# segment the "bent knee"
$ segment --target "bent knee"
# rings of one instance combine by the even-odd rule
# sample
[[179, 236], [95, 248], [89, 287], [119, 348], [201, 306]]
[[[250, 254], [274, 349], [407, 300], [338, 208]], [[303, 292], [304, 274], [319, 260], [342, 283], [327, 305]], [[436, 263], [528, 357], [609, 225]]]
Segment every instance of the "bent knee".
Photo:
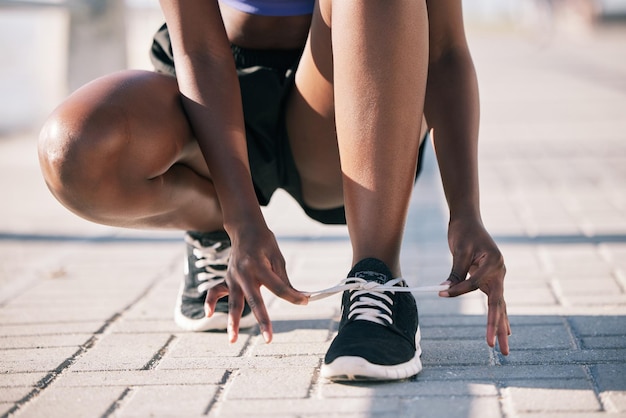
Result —
[[87, 112], [75, 103], [69, 101], [56, 110], [45, 123], [39, 136], [38, 153], [43, 177], [54, 196], [69, 209], [89, 219], [96, 217], [98, 208], [102, 207], [102, 201], [105, 197], [103, 192], [109, 188], [114, 178], [111, 173], [116, 171], [115, 164], [119, 162], [125, 146], [123, 115], [114, 109], [102, 107]]

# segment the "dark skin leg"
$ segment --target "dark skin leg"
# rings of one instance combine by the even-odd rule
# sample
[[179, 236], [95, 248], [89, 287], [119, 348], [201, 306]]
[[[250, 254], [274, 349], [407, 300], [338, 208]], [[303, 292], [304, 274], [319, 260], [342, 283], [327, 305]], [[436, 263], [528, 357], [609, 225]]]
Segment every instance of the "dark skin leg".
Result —
[[176, 80], [170, 76], [140, 71], [127, 71], [104, 77], [89, 84], [72, 94], [50, 117], [42, 130], [39, 146], [39, 153], [42, 170], [47, 183], [54, 195], [68, 208], [86, 219], [108, 225], [138, 228], [167, 228], [210, 231], [222, 228], [221, 211], [206, 164], [194, 139], [180, 103]]
[[[341, 204], [343, 195], [353, 250], [353, 263], [370, 256], [385, 262], [396, 276], [400, 275], [399, 254], [408, 204], [413, 184], [422, 118], [426, 76], [428, 43], [425, 3], [417, 2], [392, 5], [379, 2], [349, 3], [322, 1], [314, 14], [310, 36], [296, 78], [296, 90], [291, 99], [288, 117], [291, 146], [302, 177], [305, 200], [314, 207], [333, 207]], [[393, 74], [377, 70], [376, 63], [392, 61]], [[385, 39], [394, 39], [399, 48], [389, 49]], [[406, 54], [408, 44], [414, 53]], [[375, 35], [385, 32], [385, 38]], [[397, 23], [390, 26], [389, 20]]]

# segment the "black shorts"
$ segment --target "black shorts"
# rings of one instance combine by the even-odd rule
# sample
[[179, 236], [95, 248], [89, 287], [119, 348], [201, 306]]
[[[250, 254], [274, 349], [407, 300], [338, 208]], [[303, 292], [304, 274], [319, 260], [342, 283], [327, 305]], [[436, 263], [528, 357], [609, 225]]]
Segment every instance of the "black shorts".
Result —
[[[258, 200], [260, 205], [267, 205], [275, 191], [280, 188], [288, 192], [300, 205], [306, 214], [313, 219], [325, 224], [346, 224], [344, 206], [328, 209], [314, 209], [305, 204], [302, 195], [300, 178], [290, 149], [285, 120], [285, 110], [288, 94], [293, 86], [295, 73], [302, 51], [298, 50], [251, 50], [232, 45], [232, 49], [239, 77], [247, 141], [248, 155], [252, 178]], [[172, 50], [168, 30], [164, 24], [155, 35], [151, 50], [151, 59], [156, 71], [176, 76]], [[419, 155], [420, 161], [423, 153], [424, 140]]]

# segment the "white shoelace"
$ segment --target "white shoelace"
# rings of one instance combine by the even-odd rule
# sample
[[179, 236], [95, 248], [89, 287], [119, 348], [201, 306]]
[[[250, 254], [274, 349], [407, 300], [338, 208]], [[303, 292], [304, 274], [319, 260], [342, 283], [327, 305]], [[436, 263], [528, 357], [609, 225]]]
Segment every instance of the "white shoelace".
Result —
[[389, 281], [384, 284], [352, 277], [343, 280], [335, 286], [325, 289], [317, 291], [303, 293], [308, 296], [310, 301], [316, 301], [346, 290], [357, 290], [367, 292], [372, 292], [381, 293], [386, 291], [399, 292], [423, 293], [430, 292], [437, 292], [446, 290], [450, 287], [447, 285], [439, 285], [412, 287], [408, 287], [394, 286], [404, 280], [403, 278], [397, 278]]
[[341, 281], [338, 285], [330, 288], [315, 292], [305, 292], [311, 301], [318, 300], [346, 290], [350, 291], [350, 306], [348, 314], [348, 319], [370, 321], [385, 326], [389, 326], [393, 324], [393, 314], [392, 309], [394, 302], [392, 298], [386, 293], [405, 292], [426, 292], [446, 290], [449, 286], [445, 285], [433, 286], [411, 287], [407, 287], [400, 285], [405, 280], [402, 278], [393, 279], [383, 284], [373, 281], [368, 281], [361, 278], [351, 277]]
[[[224, 281], [223, 276], [225, 275], [230, 253], [230, 247], [219, 250], [221, 243], [219, 242], [207, 247], [202, 246], [199, 241], [188, 238], [189, 242], [193, 247], [193, 254], [197, 259], [194, 264], [196, 268], [205, 270], [198, 273], [196, 277], [199, 282], [197, 289], [200, 294], [216, 286]], [[223, 270], [214, 267], [216, 266], [224, 266]]]
[[[399, 292], [424, 293], [433, 292], [440, 292], [448, 289], [450, 285], [438, 285], [411, 287], [406, 287], [394, 286], [405, 279], [399, 278], [391, 280], [384, 285], [379, 283], [351, 277], [343, 280], [336, 285], [329, 288], [311, 292], [303, 291], [302, 293], [309, 298], [309, 301], [315, 301], [326, 298], [338, 293], [348, 290], [352, 291], [357, 290], [359, 296], [367, 293], [374, 292], [385, 298], [384, 291]], [[206, 267], [210, 272], [198, 274], [198, 280], [203, 282], [198, 287], [199, 292], [206, 291], [224, 282], [225, 278], [215, 279], [215, 277], [224, 273], [224, 271], [216, 270], [207, 265]], [[201, 260], [199, 259], [196, 265], [198, 268]]]
[[[369, 293], [374, 293], [380, 297], [391, 302], [384, 292], [407, 292], [416, 293], [437, 292], [447, 290], [449, 285], [437, 285], [412, 287], [395, 286], [404, 280], [403, 278], [395, 278], [384, 284], [353, 277], [341, 280], [336, 286], [316, 291], [302, 293], [309, 297], [309, 301], [316, 301], [347, 290], [354, 291], [353, 298], [361, 297]], [[189, 243], [194, 247], [193, 253], [196, 258], [195, 267], [206, 270], [197, 274], [199, 283], [197, 292], [202, 293], [224, 282], [223, 276], [226, 270], [216, 269], [215, 265], [227, 266], [230, 254], [230, 247], [218, 250], [221, 244], [218, 242], [208, 247], [202, 246], [199, 241], [187, 237]], [[370, 303], [387, 311], [386, 305], [380, 301], [372, 298], [364, 297], [362, 301], [356, 303], [355, 306], [364, 306], [353, 310], [350, 315], [359, 315], [357, 319], [366, 319], [372, 317], [378, 318], [379, 310], [364, 307]]]

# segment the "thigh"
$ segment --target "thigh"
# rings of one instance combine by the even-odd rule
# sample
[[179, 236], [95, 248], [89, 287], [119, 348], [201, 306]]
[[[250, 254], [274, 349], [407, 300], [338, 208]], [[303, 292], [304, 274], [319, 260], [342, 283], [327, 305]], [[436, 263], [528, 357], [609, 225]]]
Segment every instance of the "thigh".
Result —
[[[145, 71], [122, 71], [93, 81], [75, 92], [56, 110], [53, 119], [61, 122], [68, 131], [66, 137], [73, 142], [70, 146], [79, 151], [82, 158], [98, 152], [101, 161], [115, 167], [126, 176], [141, 178], [151, 178], [162, 174], [177, 162], [185, 162], [199, 172], [208, 176], [208, 172], [183, 110], [176, 81], [172, 76]], [[105, 155], [112, 158], [103, 159]]]
[[320, 209], [333, 208], [343, 205], [341, 169], [335, 131], [332, 68], [331, 35], [329, 25], [317, 4], [311, 23], [310, 34], [298, 67], [295, 78], [295, 85], [287, 102], [286, 119], [290, 145], [294, 160], [300, 176], [303, 198], [306, 204], [312, 208]]

